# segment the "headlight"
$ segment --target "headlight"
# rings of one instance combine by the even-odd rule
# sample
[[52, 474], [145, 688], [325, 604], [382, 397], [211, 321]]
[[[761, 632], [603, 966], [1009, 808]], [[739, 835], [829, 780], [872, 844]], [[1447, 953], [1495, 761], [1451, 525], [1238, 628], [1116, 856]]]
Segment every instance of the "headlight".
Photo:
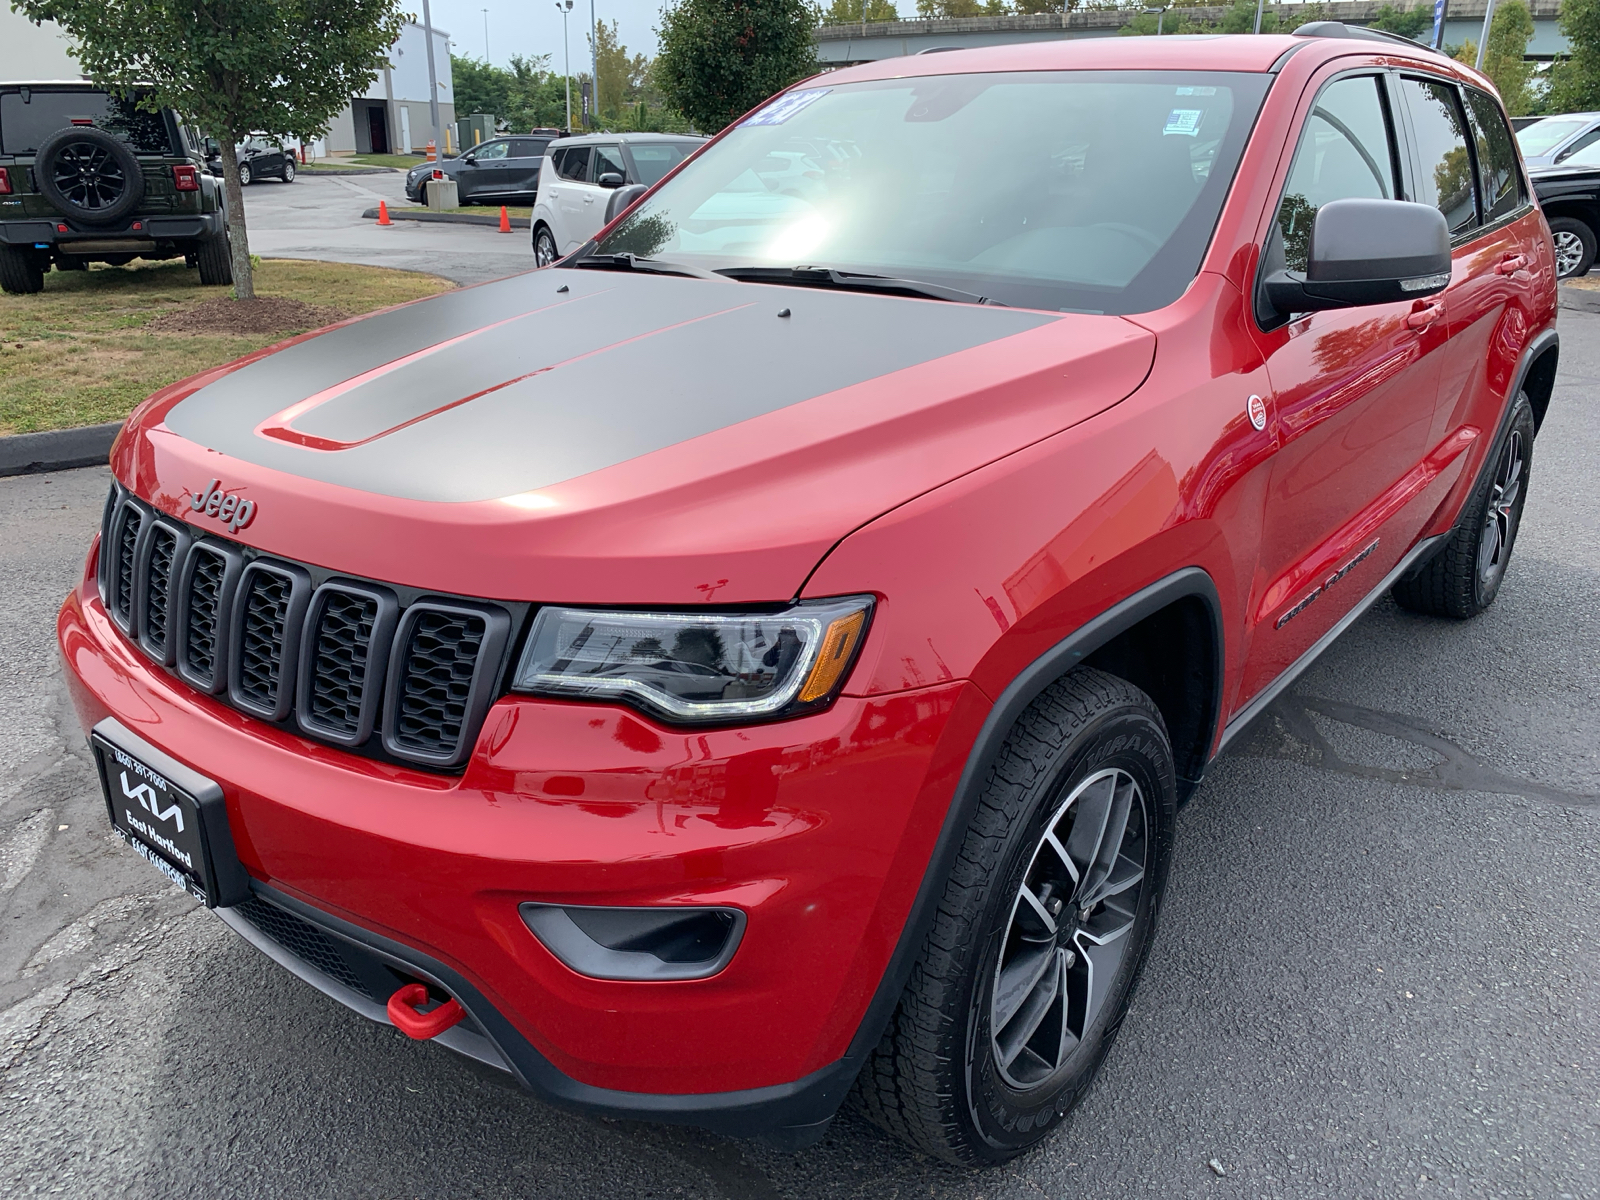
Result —
[[828, 704], [840, 690], [864, 637], [874, 602], [870, 595], [798, 604], [773, 613], [676, 613], [609, 611], [548, 607], [539, 611], [512, 683], [515, 690], [550, 696], [628, 702], [673, 722], [722, 723], [795, 715]]

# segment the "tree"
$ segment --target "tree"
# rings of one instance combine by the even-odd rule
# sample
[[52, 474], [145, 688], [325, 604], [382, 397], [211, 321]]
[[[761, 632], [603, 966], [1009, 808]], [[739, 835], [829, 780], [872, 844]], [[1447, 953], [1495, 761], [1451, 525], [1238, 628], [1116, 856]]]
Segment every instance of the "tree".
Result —
[[1387, 31], [1416, 40], [1432, 31], [1432, 6], [1424, 3], [1419, 3], [1409, 9], [1398, 9], [1386, 3], [1378, 11], [1377, 16], [1368, 24], [1372, 28]]
[[[822, 17], [822, 23], [826, 25], [859, 24], [863, 21], [863, 0], [832, 0], [831, 4]], [[872, 22], [899, 21], [899, 14], [892, 0], [865, 0], [865, 21]]]
[[812, 35], [820, 14], [807, 0], [679, 0], [663, 11], [655, 76], [668, 102], [704, 133], [715, 133], [776, 92], [819, 70]]
[[614, 120], [627, 108], [638, 104], [651, 66], [650, 60], [644, 55], [629, 56], [627, 48], [620, 44], [617, 21], [613, 20], [609, 28], [603, 21], [597, 26], [596, 39], [600, 98], [606, 106], [604, 112]]
[[76, 59], [93, 82], [120, 96], [139, 90], [147, 108], [171, 107], [222, 142], [235, 292], [240, 300], [254, 297], [245, 213], [233, 147], [254, 131], [312, 140], [324, 134], [332, 117], [375, 80], [404, 21], [396, 0], [13, 0], [13, 7], [34, 21], [53, 20], [69, 34]]
[[1550, 112], [1586, 111], [1600, 106], [1600, 0], [1564, 0], [1559, 11], [1559, 28], [1570, 44], [1570, 57], [1554, 65], [1551, 73]]
[[[1532, 17], [1523, 0], [1507, 0], [1495, 9], [1482, 68], [1494, 83], [1510, 116], [1526, 115], [1534, 103], [1529, 86], [1533, 67], [1525, 59], [1526, 47], [1534, 32]], [[1468, 65], [1476, 65], [1477, 44], [1469, 39], [1455, 51], [1454, 58]]]
[[504, 117], [509, 115], [511, 74], [487, 62], [451, 54], [451, 75], [455, 109], [458, 116], [481, 113]]

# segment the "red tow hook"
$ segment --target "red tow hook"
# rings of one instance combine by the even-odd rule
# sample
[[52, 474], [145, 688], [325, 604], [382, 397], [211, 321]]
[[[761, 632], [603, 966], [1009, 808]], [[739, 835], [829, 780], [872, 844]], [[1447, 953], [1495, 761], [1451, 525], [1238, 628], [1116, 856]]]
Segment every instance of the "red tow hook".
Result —
[[387, 1013], [394, 1026], [409, 1037], [418, 1040], [427, 1040], [438, 1036], [461, 1021], [466, 1014], [459, 1002], [452, 998], [429, 1012], [419, 1011], [419, 1006], [428, 1003], [429, 997], [426, 986], [417, 982], [400, 987], [387, 1001]]

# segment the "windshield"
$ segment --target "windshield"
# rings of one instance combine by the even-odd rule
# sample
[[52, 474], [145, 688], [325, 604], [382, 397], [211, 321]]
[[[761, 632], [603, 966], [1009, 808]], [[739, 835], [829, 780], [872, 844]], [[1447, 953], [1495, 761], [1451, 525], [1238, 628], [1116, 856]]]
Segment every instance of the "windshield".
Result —
[[788, 93], [745, 120], [664, 186], [604, 240], [597, 252], [662, 258], [708, 269], [811, 266], [919, 280], [1016, 306], [1111, 313], [1147, 311], [1175, 300], [1196, 273], [1269, 77], [1234, 73], [1120, 71], [967, 74], [865, 82]]
[[1575, 119], [1548, 118], [1524, 127], [1516, 136], [1523, 154], [1527, 157], [1536, 157], [1548, 154], [1557, 146], [1574, 134], [1587, 127], [1591, 122], [1589, 118]]
[[27, 87], [0, 93], [0, 153], [11, 155], [33, 154], [49, 134], [76, 124], [91, 124], [126, 141], [136, 153], [167, 155], [174, 153], [164, 114], [139, 111], [132, 100], [112, 99], [102, 92], [81, 89], [50, 91]]

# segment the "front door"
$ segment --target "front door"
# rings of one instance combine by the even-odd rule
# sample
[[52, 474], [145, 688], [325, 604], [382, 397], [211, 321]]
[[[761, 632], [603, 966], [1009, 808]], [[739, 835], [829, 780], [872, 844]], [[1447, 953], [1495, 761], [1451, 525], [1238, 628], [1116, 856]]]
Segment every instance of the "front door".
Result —
[[509, 141], [499, 140], [481, 144], [463, 156], [464, 160], [470, 157], [471, 161], [464, 161], [457, 175], [461, 201], [465, 202], [469, 199], [486, 199], [502, 193], [505, 174], [505, 163], [509, 149]]
[[[1407, 507], [1412, 475], [1425, 456], [1435, 408], [1445, 323], [1441, 298], [1313, 313], [1279, 324], [1261, 337], [1274, 396], [1269, 411], [1279, 434], [1249, 619], [1251, 641], [1237, 703], [1242, 705], [1275, 679], [1380, 582], [1417, 532], [1395, 516]], [[1337, 77], [1319, 90], [1304, 123], [1263, 256], [1263, 274], [1280, 266], [1304, 271], [1312, 226], [1320, 205], [1341, 198], [1408, 199], [1388, 80], [1376, 72]]]

